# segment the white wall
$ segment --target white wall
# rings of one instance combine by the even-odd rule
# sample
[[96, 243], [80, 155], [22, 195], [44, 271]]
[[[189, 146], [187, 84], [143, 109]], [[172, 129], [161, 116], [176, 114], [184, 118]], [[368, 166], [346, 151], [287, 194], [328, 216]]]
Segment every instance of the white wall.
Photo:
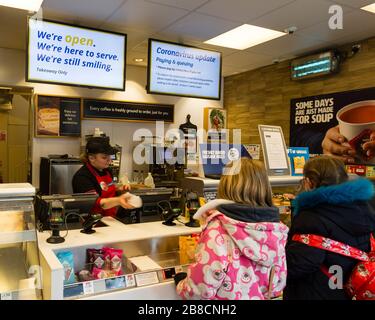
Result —
[[[80, 88], [76, 87], [31, 83], [25, 82], [25, 51], [0, 48], [0, 85], [13, 85], [33, 87], [36, 94], [47, 94], [80, 97], [88, 97], [113, 100], [171, 104], [175, 104], [175, 123], [165, 126], [165, 130], [172, 128], [178, 128], [180, 124], [185, 122], [187, 114], [191, 114], [191, 122], [195, 124], [200, 128], [203, 128], [203, 109], [206, 107], [222, 107], [224, 102], [220, 101], [147, 94], [145, 89], [147, 78], [147, 68], [127, 65], [126, 76], [126, 88], [125, 92], [105, 90]], [[106, 121], [82, 120], [82, 136], [93, 133], [93, 128], [98, 127], [108, 135], [110, 136], [111, 144], [117, 144], [123, 147], [121, 174], [125, 172], [132, 173], [132, 148], [133, 144], [132, 137], [134, 132], [140, 128], [147, 128], [155, 135], [155, 123], [149, 123], [117, 122]], [[81, 139], [69, 138], [33, 138], [32, 145], [33, 179], [32, 184], [37, 187], [39, 186], [39, 171], [40, 157], [50, 154], [67, 154], [79, 155]]]

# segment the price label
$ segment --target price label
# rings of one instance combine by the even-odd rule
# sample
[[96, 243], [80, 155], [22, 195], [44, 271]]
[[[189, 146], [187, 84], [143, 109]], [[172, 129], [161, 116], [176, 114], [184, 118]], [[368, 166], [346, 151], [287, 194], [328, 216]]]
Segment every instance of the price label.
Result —
[[159, 278], [158, 280], [157, 272], [146, 272], [148, 273], [144, 273], [135, 275], [137, 286], [142, 286], [154, 284], [159, 283]]
[[12, 293], [10, 292], [4, 292], [6, 293], [1, 293], [1, 300], [12, 300]]
[[136, 286], [135, 278], [133, 274], [129, 274], [131, 275], [126, 275], [126, 286], [128, 287], [132, 287]]
[[83, 283], [83, 291], [84, 295], [93, 294], [94, 294], [94, 285], [93, 281], [88, 281]]

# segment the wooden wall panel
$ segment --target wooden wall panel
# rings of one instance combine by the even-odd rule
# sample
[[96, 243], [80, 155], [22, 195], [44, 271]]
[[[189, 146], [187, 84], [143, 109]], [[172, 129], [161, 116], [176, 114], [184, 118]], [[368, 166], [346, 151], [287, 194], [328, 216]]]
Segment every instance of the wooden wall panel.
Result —
[[[289, 143], [290, 115], [290, 99], [357, 89], [375, 86], [375, 37], [362, 42], [360, 51], [354, 56], [344, 61], [341, 66], [341, 71], [337, 74], [304, 81], [290, 81], [290, 60], [224, 78], [224, 106], [228, 111], [228, 129], [242, 129], [242, 143], [260, 143], [258, 131], [258, 124], [278, 125], [282, 126], [287, 145]], [[350, 52], [352, 43], [340, 48], [340, 50]]]

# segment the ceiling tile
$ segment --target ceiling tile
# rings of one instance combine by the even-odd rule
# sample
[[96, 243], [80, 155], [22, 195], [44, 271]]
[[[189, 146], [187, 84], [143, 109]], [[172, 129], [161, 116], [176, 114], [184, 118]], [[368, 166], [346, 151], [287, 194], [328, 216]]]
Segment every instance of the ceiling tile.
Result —
[[207, 0], [188, 0], [190, 1], [182, 0], [146, 0], [146, 2], [155, 3], [165, 5], [167, 5], [179, 8], [190, 10], [194, 10], [199, 7], [203, 4], [209, 1]]
[[91, 20], [101, 21], [107, 19], [125, 0], [65, 0], [44, 0], [42, 4], [42, 8], [47, 14], [52, 12], [69, 15], [73, 17], [87, 18]]
[[323, 41], [335, 43], [336, 41], [349, 36], [356, 33], [361, 33], [365, 36], [370, 37], [375, 36], [375, 15], [371, 13], [361, 10], [354, 10], [345, 15], [343, 19], [343, 29], [331, 30], [328, 25], [328, 22], [322, 22], [318, 24], [302, 30], [297, 31], [299, 35], [314, 38]]
[[205, 41], [227, 31], [239, 26], [238, 23], [218, 18], [197, 13], [192, 13], [187, 16], [172, 25], [163, 31], [168, 34], [180, 35], [184, 37], [185, 40], [189, 39], [194, 41]]
[[[328, 11], [331, 4], [325, 0], [298, 0], [259, 18], [251, 21], [251, 24], [263, 27], [281, 31], [289, 27], [293, 26], [297, 27], [297, 31], [304, 28], [308, 27], [323, 21], [328, 21], [331, 16]], [[353, 10], [352, 8], [344, 7], [343, 6], [344, 14]], [[307, 14], [300, 14], [302, 13], [309, 13]]]
[[367, 5], [371, 4], [375, 1], [373, 0], [334, 0], [336, 1], [331, 1], [333, 5], [334, 4], [344, 5], [355, 8], [360, 8]]
[[117, 25], [113, 25], [105, 23], [105, 24], [101, 25], [100, 28], [116, 32], [123, 33], [127, 34], [127, 46], [130, 51], [132, 49], [153, 35], [151, 32], [147, 32], [143, 30], [137, 29], [132, 29], [124, 27]]
[[279, 58], [283, 58], [288, 55], [293, 54], [299, 55], [302, 52], [309, 52], [318, 48], [327, 46], [327, 43], [317, 40], [310, 38], [300, 36], [296, 34], [291, 35], [287, 35], [254, 47], [247, 49], [248, 51], [260, 54], [264, 54], [271, 55], [275, 57], [275, 59]]
[[114, 15], [107, 20], [107, 23], [114, 24], [123, 25], [129, 28], [156, 32], [161, 30], [180, 18], [186, 15], [188, 12], [187, 10], [170, 7], [152, 3], [141, 0], [128, 0]]
[[262, 54], [258, 54], [250, 52], [237, 52], [232, 54], [228, 55], [223, 58], [223, 62], [226, 65], [239, 67], [243, 67], [256, 64], [271, 64], [272, 62], [272, 57], [267, 55]]
[[249, 22], [253, 19], [273, 10], [274, 10], [294, 1], [295, 0], [266, 0], [268, 1], [260, 0], [229, 0], [214, 0], [216, 1], [211, 1], [197, 10], [197, 12], [205, 14], [223, 18], [229, 20], [245, 23]]
[[236, 52], [240, 52], [238, 50], [230, 48], [221, 47], [213, 45], [206, 44], [198, 41], [187, 41], [186, 44], [204, 49], [221, 52], [222, 54], [222, 56], [226, 56], [232, 54]]

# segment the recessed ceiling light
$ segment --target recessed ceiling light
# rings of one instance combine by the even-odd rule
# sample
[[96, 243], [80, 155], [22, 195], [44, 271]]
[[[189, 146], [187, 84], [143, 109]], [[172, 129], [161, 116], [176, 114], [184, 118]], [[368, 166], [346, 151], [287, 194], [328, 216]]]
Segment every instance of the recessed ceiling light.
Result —
[[247, 24], [238, 27], [206, 41], [204, 43], [225, 47], [227, 47], [242, 50], [271, 40], [283, 36], [287, 34], [287, 33], [260, 27]]
[[138, 62], [142, 62], [145, 60], [142, 58], [135, 58], [133, 59], [134, 61], [140, 63]]
[[40, 8], [43, 1], [44, 0], [0, 0], [0, 6], [4, 6], [26, 10], [35, 12], [39, 11]]
[[373, 13], [375, 13], [375, 3], [373, 3], [371, 4], [363, 7], [360, 9]]

